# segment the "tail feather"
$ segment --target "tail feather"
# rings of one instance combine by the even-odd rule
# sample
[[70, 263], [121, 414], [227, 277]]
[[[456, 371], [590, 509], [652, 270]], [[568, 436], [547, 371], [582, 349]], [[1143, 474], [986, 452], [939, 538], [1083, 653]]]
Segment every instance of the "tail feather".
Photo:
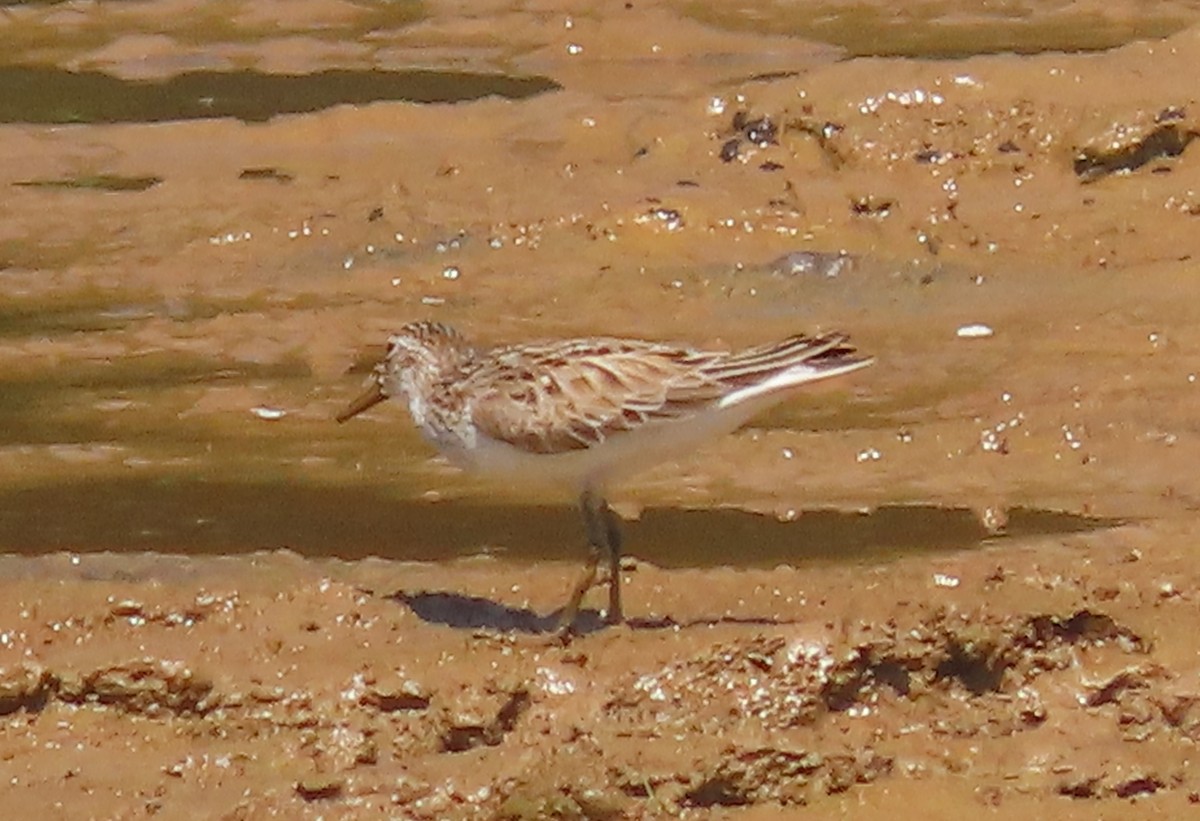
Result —
[[768, 368], [772, 362], [791, 362], [812, 358], [845, 342], [847, 338], [839, 333], [819, 337], [801, 336], [794, 336], [781, 341], [760, 346], [736, 353], [727, 360], [727, 364], [752, 367], [758, 364]]
[[771, 344], [753, 348], [724, 357], [704, 369], [707, 376], [735, 387], [768, 379], [775, 374], [803, 364], [816, 371], [836, 370], [866, 358], [857, 356], [857, 349], [847, 343], [848, 337], [838, 332], [817, 337], [796, 336]]
[[795, 336], [774, 344], [751, 349], [722, 359], [705, 369], [706, 375], [724, 384], [730, 390], [719, 403], [724, 406], [742, 403], [746, 400], [779, 392], [810, 382], [842, 375], [871, 365], [874, 361], [872, 357], [861, 355], [844, 334], [832, 333], [816, 337]]

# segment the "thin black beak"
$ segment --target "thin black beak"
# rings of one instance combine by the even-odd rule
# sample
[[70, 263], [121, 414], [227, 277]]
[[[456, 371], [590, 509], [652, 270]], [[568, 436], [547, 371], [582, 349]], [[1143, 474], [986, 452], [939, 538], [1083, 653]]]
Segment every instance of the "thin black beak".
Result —
[[337, 422], [342, 423], [381, 402], [387, 398], [378, 383], [372, 382], [369, 388], [352, 402], [335, 417]]

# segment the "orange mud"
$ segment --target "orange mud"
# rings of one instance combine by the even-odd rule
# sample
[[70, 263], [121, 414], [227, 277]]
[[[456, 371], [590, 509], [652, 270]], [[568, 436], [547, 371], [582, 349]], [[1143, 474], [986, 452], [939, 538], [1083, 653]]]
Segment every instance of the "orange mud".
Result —
[[[1195, 145], [1200, 36], [1194, 4], [1028, 4], [1028, 14], [996, 19], [990, 3], [946, 17], [912, 4], [899, 18], [826, 4], [808, 16], [845, 25], [804, 29], [784, 3], [730, 17], [685, 3], [426, 4], [417, 12], [371, 2], [237, 0], [215, 17], [188, 1], [6, 7], [0, 33], [14, 60], [151, 80], [188, 70], [454, 69], [548, 76], [564, 88], [520, 101], [346, 106], [249, 124], [226, 118], [137, 125], [0, 125], [0, 577], [0, 813], [10, 818], [827, 818], [1175, 818], [1200, 801], [1200, 659], [1197, 642], [1200, 463], [1200, 163]], [[570, 503], [461, 476], [431, 456], [397, 406], [333, 425], [388, 330], [414, 318], [438, 318], [488, 342], [604, 332], [737, 346], [805, 330], [845, 328], [877, 367], [790, 403], [693, 457], [643, 474], [613, 494], [628, 527], [627, 627], [599, 629], [594, 608], [584, 613], [585, 634], [563, 649], [544, 636], [583, 558], [580, 531], [556, 525], [535, 560], [512, 548], [501, 520], [537, 531], [545, 506]], [[981, 532], [860, 553], [827, 541], [817, 555], [760, 557], [754, 532], [705, 545], [703, 522], [662, 563], [650, 514], [687, 509], [718, 524], [729, 508], [767, 532], [838, 510], [890, 545], [885, 509], [974, 510]], [[958, 54], [987, 47], [996, 31], [1037, 48], [1115, 46], [1106, 51], [930, 59], [902, 32], [942, 32]], [[999, 535], [1021, 509], [1096, 518], [1090, 530]], [[445, 552], [423, 551], [418, 522], [460, 509], [463, 532]], [[104, 176], [159, 179], [141, 192], [17, 185]], [[777, 260], [801, 250], [851, 256], [835, 276], [797, 270]]]

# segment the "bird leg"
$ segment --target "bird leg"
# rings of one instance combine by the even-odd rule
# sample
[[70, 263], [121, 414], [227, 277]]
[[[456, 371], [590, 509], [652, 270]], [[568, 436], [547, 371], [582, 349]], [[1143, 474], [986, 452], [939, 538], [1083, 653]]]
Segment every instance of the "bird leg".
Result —
[[605, 624], [615, 624], [622, 621], [620, 594], [620, 561], [621, 541], [617, 518], [603, 498], [587, 490], [581, 495], [580, 504], [588, 540], [589, 555], [584, 570], [559, 618], [558, 632], [561, 637], [570, 632], [584, 596], [594, 583], [602, 552], [607, 553], [609, 562], [609, 606], [605, 616]]
[[600, 549], [594, 545], [589, 545], [589, 554], [584, 571], [573, 589], [569, 600], [561, 612], [556, 633], [564, 640], [570, 634], [582, 600], [584, 596], [594, 583], [600, 557]]
[[603, 518], [609, 561], [609, 605], [606, 615], [605, 622], [610, 625], [622, 623], [623, 619], [620, 588], [621, 577], [620, 568], [622, 545], [622, 539], [619, 527], [619, 520], [615, 513], [609, 508], [606, 502], [602, 502], [601, 513]]

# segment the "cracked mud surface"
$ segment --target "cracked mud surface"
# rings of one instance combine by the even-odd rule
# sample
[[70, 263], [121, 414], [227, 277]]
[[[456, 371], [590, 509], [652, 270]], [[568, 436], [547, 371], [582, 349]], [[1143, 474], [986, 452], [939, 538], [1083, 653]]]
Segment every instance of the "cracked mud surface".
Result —
[[[265, 75], [422, 68], [548, 78], [558, 91], [450, 105], [379, 102], [269, 118], [69, 125], [5, 114], [0, 134], [0, 554], [0, 816], [19, 818], [776, 818], [790, 813], [867, 819], [1181, 817], [1199, 802], [1200, 664], [1197, 654], [1200, 369], [1197, 104], [1200, 11], [1191, 3], [1034, 6], [1030, 16], [998, 17], [993, 3], [898, 17], [869, 6], [797, 21], [793, 3], [724, 11], [671, 4], [478, 3], [473, 18], [446, 4], [231, 1], [219, 25], [194, 4], [148, 0], [134, 4], [19, 4], [0, 14], [0, 39], [19, 62], [152, 82], [189, 72], [249, 70]], [[614, 489], [611, 501], [627, 522], [626, 626], [603, 630], [595, 608], [582, 613], [583, 634], [564, 648], [546, 635], [583, 559], [571, 499], [465, 478], [432, 457], [398, 408], [384, 406], [343, 427], [331, 423], [392, 327], [419, 317], [444, 320], [487, 342], [603, 332], [737, 346], [805, 330], [844, 328], [879, 364], [848, 381], [797, 397], [744, 431]]]

